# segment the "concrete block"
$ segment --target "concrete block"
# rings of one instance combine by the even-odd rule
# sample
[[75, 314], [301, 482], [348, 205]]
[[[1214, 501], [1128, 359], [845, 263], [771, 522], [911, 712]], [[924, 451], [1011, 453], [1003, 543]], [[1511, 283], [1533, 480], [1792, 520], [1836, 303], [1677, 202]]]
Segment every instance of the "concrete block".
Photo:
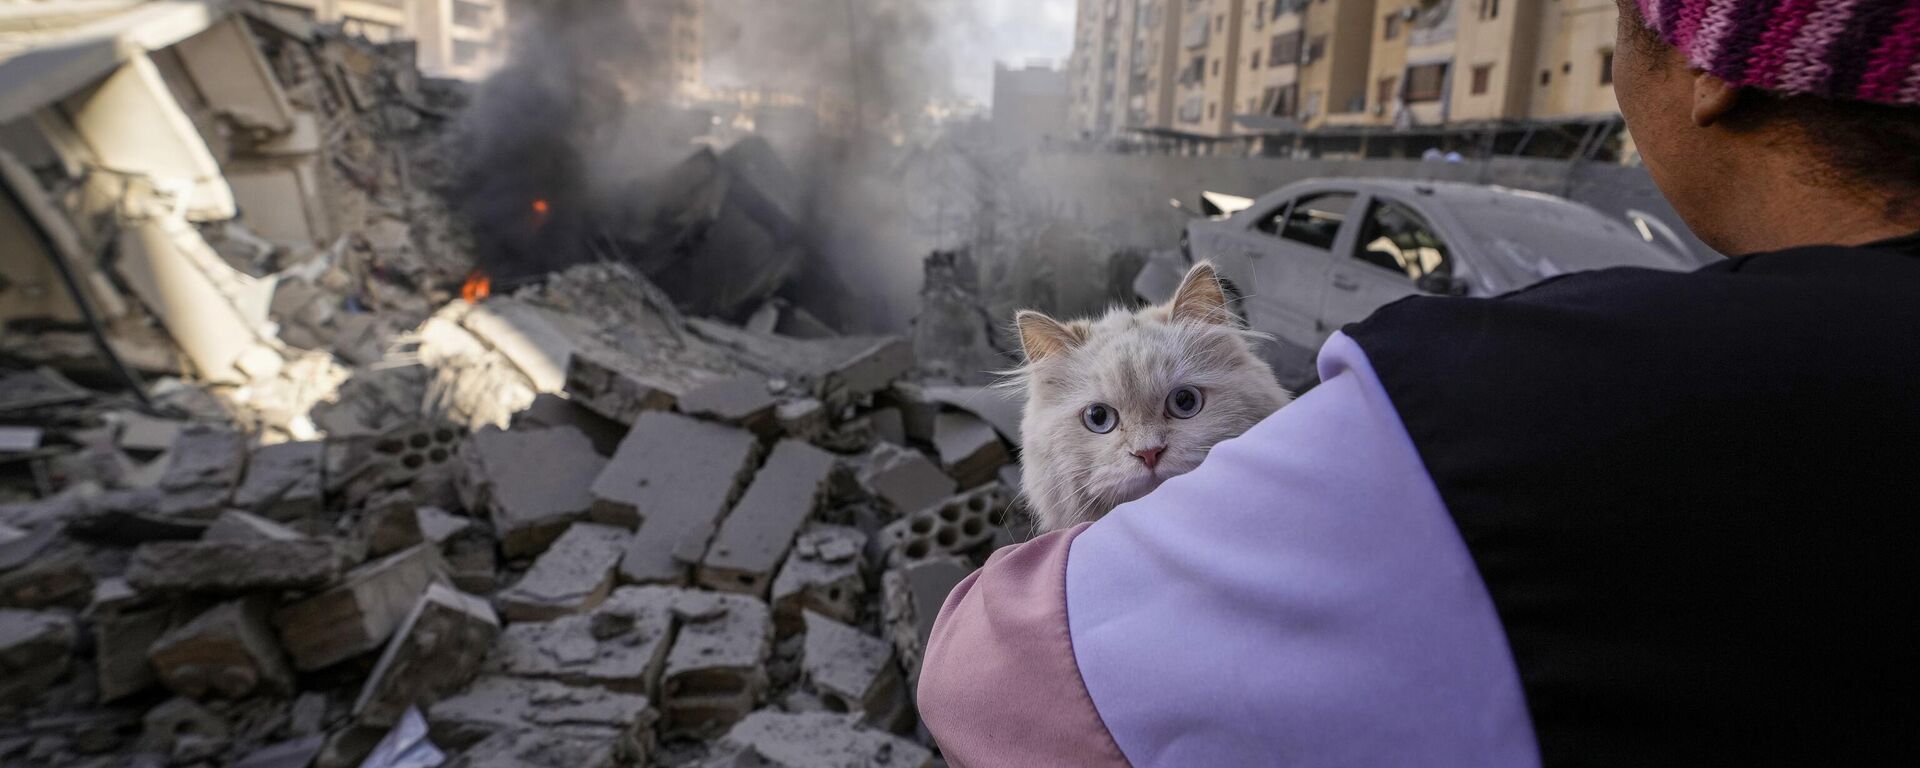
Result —
[[539, 731], [499, 731], [487, 737], [447, 764], [447, 768], [612, 768], [623, 765], [647, 765], [647, 754], [622, 757], [618, 740], [608, 738], [603, 734], [574, 734], [543, 730]]
[[206, 530], [201, 541], [216, 542], [261, 542], [301, 540], [307, 538], [294, 530], [271, 520], [232, 508], [221, 513]]
[[360, 523], [361, 538], [366, 544], [370, 555], [382, 556], [415, 546], [425, 541], [415, 500], [410, 491], [403, 489], [393, 489], [375, 493], [367, 499]]
[[454, 586], [466, 592], [474, 594], [490, 594], [498, 588], [498, 570], [496, 549], [494, 539], [477, 529], [469, 528], [466, 532], [453, 536], [440, 545], [448, 568], [448, 574]]
[[621, 558], [628, 549], [634, 534], [624, 528], [590, 523], [575, 523], [541, 556], [520, 580], [496, 597], [502, 611], [510, 621], [541, 621], [590, 610], [605, 600], [615, 584], [615, 574]]
[[0, 705], [27, 705], [65, 674], [78, 638], [74, 620], [65, 613], [0, 609]]
[[340, 574], [340, 560], [333, 544], [327, 540], [286, 540], [163, 542], [143, 544], [136, 548], [126, 574], [127, 581], [140, 591], [231, 593], [261, 590], [294, 590], [321, 587], [333, 581]]
[[596, 451], [603, 456], [611, 456], [629, 429], [629, 424], [615, 421], [561, 395], [554, 393], [538, 394], [526, 409], [514, 415], [511, 427], [513, 431], [566, 426], [572, 426], [581, 430], [593, 444]]
[[775, 417], [783, 434], [791, 438], [811, 441], [816, 440], [826, 433], [830, 426], [830, 416], [824, 403], [814, 398], [785, 401], [776, 406]]
[[855, 717], [826, 713], [791, 714], [768, 710], [754, 713], [733, 727], [716, 748], [710, 766], [758, 766], [764, 768], [841, 768], [855, 765], [870, 768], [931, 768], [935, 763], [931, 752], [915, 742], [859, 726]]
[[219, 604], [156, 640], [147, 655], [162, 684], [177, 693], [195, 700], [216, 697], [238, 700], [259, 692], [286, 695], [293, 691], [293, 678], [266, 621], [267, 602], [256, 597]]
[[679, 399], [676, 407], [681, 413], [742, 427], [763, 434], [770, 433], [779, 426], [774, 414], [779, 401], [770, 393], [767, 380], [757, 376], [740, 376], [718, 379], [695, 388]]
[[353, 715], [362, 725], [393, 726], [409, 706], [426, 706], [472, 681], [500, 629], [500, 622], [488, 602], [435, 583], [424, 592], [391, 638], [354, 704]]
[[467, 688], [432, 705], [426, 712], [432, 741], [446, 750], [471, 749], [495, 734], [533, 732], [582, 741], [599, 741], [613, 745], [620, 764], [640, 764], [653, 740], [652, 727], [659, 716], [646, 696], [588, 688], [574, 687], [551, 681], [492, 676], [479, 678]]
[[87, 603], [95, 583], [83, 550], [73, 546], [44, 550], [26, 564], [0, 575], [0, 607], [36, 609], [57, 606], [81, 607]]
[[447, 565], [432, 545], [421, 545], [354, 568], [333, 588], [281, 608], [274, 617], [282, 643], [299, 671], [319, 669], [380, 647], [404, 619], [429, 584], [446, 581]]
[[891, 643], [868, 635], [850, 626], [808, 611], [805, 616], [805, 642], [802, 668], [806, 679], [830, 711], [862, 715], [869, 724], [889, 730], [901, 724], [906, 706], [904, 683], [897, 666], [893, 663], [894, 649]]
[[571, 399], [603, 416], [623, 424], [634, 424], [644, 412], [671, 409], [683, 387], [677, 383], [661, 376], [614, 350], [595, 348], [576, 350], [569, 358], [564, 389]]
[[967, 555], [988, 545], [1008, 521], [1007, 516], [1014, 502], [1013, 491], [997, 482], [992, 482], [915, 512], [888, 525], [879, 532], [877, 539], [886, 552], [889, 568], [934, 558]]
[[901, 663], [907, 674], [909, 690], [917, 686], [919, 670], [934, 621], [947, 596], [973, 569], [966, 563], [950, 559], [934, 559], [887, 571], [882, 580], [884, 621]]
[[[156, 756], [157, 760], [143, 765], [187, 764], [215, 757], [229, 746], [232, 728], [225, 719], [208, 708], [184, 697], [174, 697], [148, 710], [142, 718], [142, 734], [135, 747], [141, 752]], [[142, 762], [137, 757], [129, 766], [142, 766]]]
[[884, 389], [894, 381], [913, 368], [915, 362], [911, 342], [901, 337], [878, 337], [867, 341], [863, 347], [840, 360], [822, 379], [820, 391], [828, 402], [843, 404], [849, 403]]
[[329, 488], [341, 492], [350, 500], [362, 500], [376, 490], [409, 484], [429, 469], [453, 464], [465, 437], [462, 431], [450, 425], [417, 422], [398, 425], [388, 429], [362, 446], [351, 441], [329, 442], [329, 458], [323, 474]]
[[100, 702], [112, 702], [143, 691], [158, 682], [146, 653], [172, 625], [175, 614], [173, 606], [144, 606], [139, 596], [124, 580], [115, 578], [101, 581], [94, 590], [94, 599], [83, 614], [91, 627]]
[[902, 412], [898, 408], [887, 407], [873, 410], [867, 416], [872, 432], [876, 438], [899, 446], [909, 445]]
[[233, 764], [232, 768], [308, 768], [320, 754], [326, 742], [325, 735], [315, 734], [284, 741], [249, 752]]
[[182, 432], [168, 453], [168, 464], [157, 485], [168, 494], [163, 498], [161, 512], [168, 515], [207, 519], [215, 516], [224, 508], [231, 493], [243, 474], [247, 458], [245, 435], [232, 431], [194, 426]]
[[470, 510], [487, 510], [504, 553], [510, 558], [538, 555], [571, 524], [586, 517], [596, 498], [588, 492], [607, 463], [581, 430], [569, 426], [520, 432], [484, 430], [469, 437], [465, 452], [469, 466], [468, 476], [480, 501], [467, 504]]
[[765, 693], [769, 682], [764, 668], [771, 652], [772, 625], [768, 607], [759, 600], [741, 595], [685, 591], [673, 606], [680, 626], [666, 663], [660, 698], [666, 734], [701, 734], [728, 727], [750, 713]]
[[842, 622], [858, 621], [866, 589], [861, 567], [868, 537], [857, 528], [816, 524], [796, 538], [793, 552], [788, 558], [772, 587], [772, 607], [778, 633], [788, 635], [803, 632], [802, 611], [813, 611]]
[[622, 587], [589, 614], [566, 616], [547, 622], [518, 622], [504, 629], [485, 665], [488, 672], [518, 677], [550, 679], [572, 685], [590, 685], [628, 693], [648, 693], [656, 690], [673, 634], [675, 619], [673, 607], [681, 592], [677, 589], [662, 587]]
[[686, 584], [689, 566], [701, 560], [718, 523], [754, 469], [758, 446], [752, 433], [671, 413], [652, 411], [641, 414], [610, 462], [592, 485], [593, 521], [639, 529], [620, 565], [621, 580], [630, 583]]
[[990, 424], [969, 414], [949, 411], [940, 413], [935, 420], [934, 444], [946, 473], [955, 478], [961, 488], [971, 488], [992, 480], [996, 471], [1011, 460], [998, 434]]
[[858, 472], [857, 479], [867, 493], [897, 514], [905, 514], [928, 506], [955, 493], [958, 488], [953, 478], [919, 452], [890, 445], [880, 445], [869, 454], [867, 465]]
[[834, 456], [803, 442], [782, 439], [724, 521], [698, 571], [699, 584], [715, 589], [764, 596], [796, 534], [818, 507], [836, 462]]
[[320, 512], [323, 505], [324, 483], [322, 473], [325, 460], [325, 445], [320, 442], [289, 442], [258, 448], [247, 461], [244, 478], [235, 490], [232, 501], [235, 506], [275, 520], [291, 520]]
[[121, 449], [129, 452], [158, 454], [171, 449], [187, 423], [181, 421], [150, 417], [136, 412], [121, 413], [121, 428], [117, 442]]

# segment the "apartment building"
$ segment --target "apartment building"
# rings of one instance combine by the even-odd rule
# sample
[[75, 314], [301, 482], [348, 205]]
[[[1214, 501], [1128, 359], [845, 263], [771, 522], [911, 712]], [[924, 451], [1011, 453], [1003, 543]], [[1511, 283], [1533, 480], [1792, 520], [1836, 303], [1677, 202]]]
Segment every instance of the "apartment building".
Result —
[[1174, 117], [1182, 63], [1181, 22], [1185, 0], [1128, 0], [1136, 5], [1133, 37], [1126, 130], [1171, 131], [1174, 127]]
[[506, 49], [506, 0], [263, 0], [266, 8], [310, 20], [340, 23], [345, 31], [380, 43], [406, 39], [417, 41], [420, 67], [428, 75], [478, 80], [488, 75], [503, 62]]
[[1313, 0], [1299, 4], [1303, 19], [1303, 37], [1299, 81], [1300, 97], [1297, 118], [1304, 127], [1314, 130], [1331, 122], [1338, 124], [1363, 118], [1366, 110], [1371, 58], [1375, 0]]
[[1246, 132], [1292, 127], [1299, 109], [1300, 64], [1304, 31], [1302, 10], [1307, 3], [1303, 0], [1255, 0], [1251, 10], [1242, 14], [1241, 32], [1243, 43], [1236, 103], [1237, 129]]
[[1528, 107], [1522, 114], [1537, 118], [1564, 118], [1617, 112], [1611, 72], [1618, 9], [1612, 0], [1552, 0], [1542, 3], [1518, 3], [1514, 4], [1541, 5], [1537, 26], [1540, 49], [1530, 79], [1531, 98]]
[[1139, 4], [1133, 0], [1080, 0], [1077, 9], [1074, 50], [1069, 67], [1071, 90], [1070, 118], [1074, 128], [1085, 138], [1104, 138], [1116, 135], [1124, 129], [1131, 100], [1133, 42], [1135, 38], [1135, 19]]

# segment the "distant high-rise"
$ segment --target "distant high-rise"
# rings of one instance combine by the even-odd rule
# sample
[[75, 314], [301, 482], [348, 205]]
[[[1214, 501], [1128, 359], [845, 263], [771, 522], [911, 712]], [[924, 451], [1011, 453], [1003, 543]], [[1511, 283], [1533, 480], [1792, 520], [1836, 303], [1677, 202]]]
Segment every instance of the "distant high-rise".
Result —
[[1054, 68], [1050, 63], [1029, 62], [1023, 67], [1015, 68], [996, 63], [993, 85], [991, 122], [997, 140], [1016, 146], [1033, 146], [1047, 140], [1069, 138], [1072, 130], [1069, 124], [1069, 79], [1066, 71]]

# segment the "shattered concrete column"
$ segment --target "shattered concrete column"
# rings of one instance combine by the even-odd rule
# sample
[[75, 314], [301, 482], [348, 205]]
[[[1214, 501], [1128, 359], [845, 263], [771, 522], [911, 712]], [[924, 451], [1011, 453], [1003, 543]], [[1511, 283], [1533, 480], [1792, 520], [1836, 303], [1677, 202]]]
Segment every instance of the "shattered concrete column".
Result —
[[158, 639], [147, 654], [162, 684], [180, 694], [196, 700], [216, 696], [238, 700], [260, 691], [286, 696], [293, 690], [293, 678], [266, 622], [267, 601], [257, 597], [222, 603]]
[[765, 665], [771, 650], [772, 627], [768, 607], [757, 599], [739, 595], [686, 591], [673, 607], [682, 624], [667, 659], [661, 694], [664, 727], [668, 733], [703, 733], [732, 725], [753, 710], [768, 685]]
[[686, 584], [689, 566], [702, 560], [718, 523], [753, 470], [758, 446], [752, 433], [670, 413], [651, 411], [641, 414], [609, 463], [592, 485], [594, 521], [639, 529], [620, 564], [621, 581], [638, 584]]
[[247, 461], [245, 476], [233, 496], [232, 505], [277, 521], [293, 520], [319, 512], [322, 506], [324, 485], [322, 474], [325, 457], [324, 444], [319, 442], [289, 442], [258, 448]]
[[42, 692], [65, 674], [77, 641], [77, 630], [71, 617], [62, 613], [0, 609], [0, 705], [28, 705]]
[[496, 599], [510, 621], [541, 621], [586, 611], [600, 604], [614, 587], [616, 568], [634, 536], [626, 528], [590, 523], [575, 523], [544, 553], [515, 585], [500, 593]]
[[867, 537], [858, 529], [844, 526], [816, 525], [796, 538], [793, 553], [788, 558], [772, 587], [772, 605], [777, 628], [782, 636], [803, 632], [802, 610], [813, 611], [842, 622], [855, 622], [859, 617], [859, 608], [866, 593], [866, 583], [861, 568]]
[[698, 572], [699, 584], [714, 589], [763, 596], [796, 534], [814, 512], [836, 463], [834, 456], [803, 442], [784, 440], [778, 444], [719, 530]]
[[430, 585], [397, 629], [356, 700], [352, 714], [363, 725], [392, 726], [409, 706], [426, 706], [471, 681], [500, 630], [499, 620], [486, 601], [437, 584]]
[[485, 509], [490, 515], [503, 552], [510, 558], [538, 555], [573, 522], [584, 518], [596, 499], [587, 490], [607, 464], [583, 432], [571, 425], [546, 429], [510, 432], [488, 429], [470, 436], [464, 449], [469, 463], [468, 478], [471, 487], [468, 509]]
[[831, 711], [862, 714], [870, 725], [891, 730], [904, 724], [907, 702], [899, 669], [893, 662], [894, 648], [889, 642], [869, 636], [851, 627], [809, 611], [805, 613], [805, 639], [803, 669], [806, 678]]
[[430, 583], [445, 581], [447, 566], [433, 546], [424, 544], [358, 567], [346, 574], [339, 585], [318, 594], [282, 607], [273, 617], [282, 642], [298, 670], [309, 672], [381, 647]]

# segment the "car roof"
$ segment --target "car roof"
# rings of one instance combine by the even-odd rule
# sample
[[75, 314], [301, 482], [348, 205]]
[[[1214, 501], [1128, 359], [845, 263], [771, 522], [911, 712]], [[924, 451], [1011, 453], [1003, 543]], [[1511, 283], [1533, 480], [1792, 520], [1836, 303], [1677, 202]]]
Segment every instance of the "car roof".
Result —
[[1583, 211], [1592, 211], [1588, 207], [1552, 195], [1500, 186], [1451, 181], [1391, 178], [1313, 178], [1287, 185], [1279, 191], [1308, 187], [1382, 194], [1397, 197], [1422, 200], [1424, 204], [1438, 205], [1457, 210], [1487, 206], [1539, 205], [1543, 207], [1571, 208]]

